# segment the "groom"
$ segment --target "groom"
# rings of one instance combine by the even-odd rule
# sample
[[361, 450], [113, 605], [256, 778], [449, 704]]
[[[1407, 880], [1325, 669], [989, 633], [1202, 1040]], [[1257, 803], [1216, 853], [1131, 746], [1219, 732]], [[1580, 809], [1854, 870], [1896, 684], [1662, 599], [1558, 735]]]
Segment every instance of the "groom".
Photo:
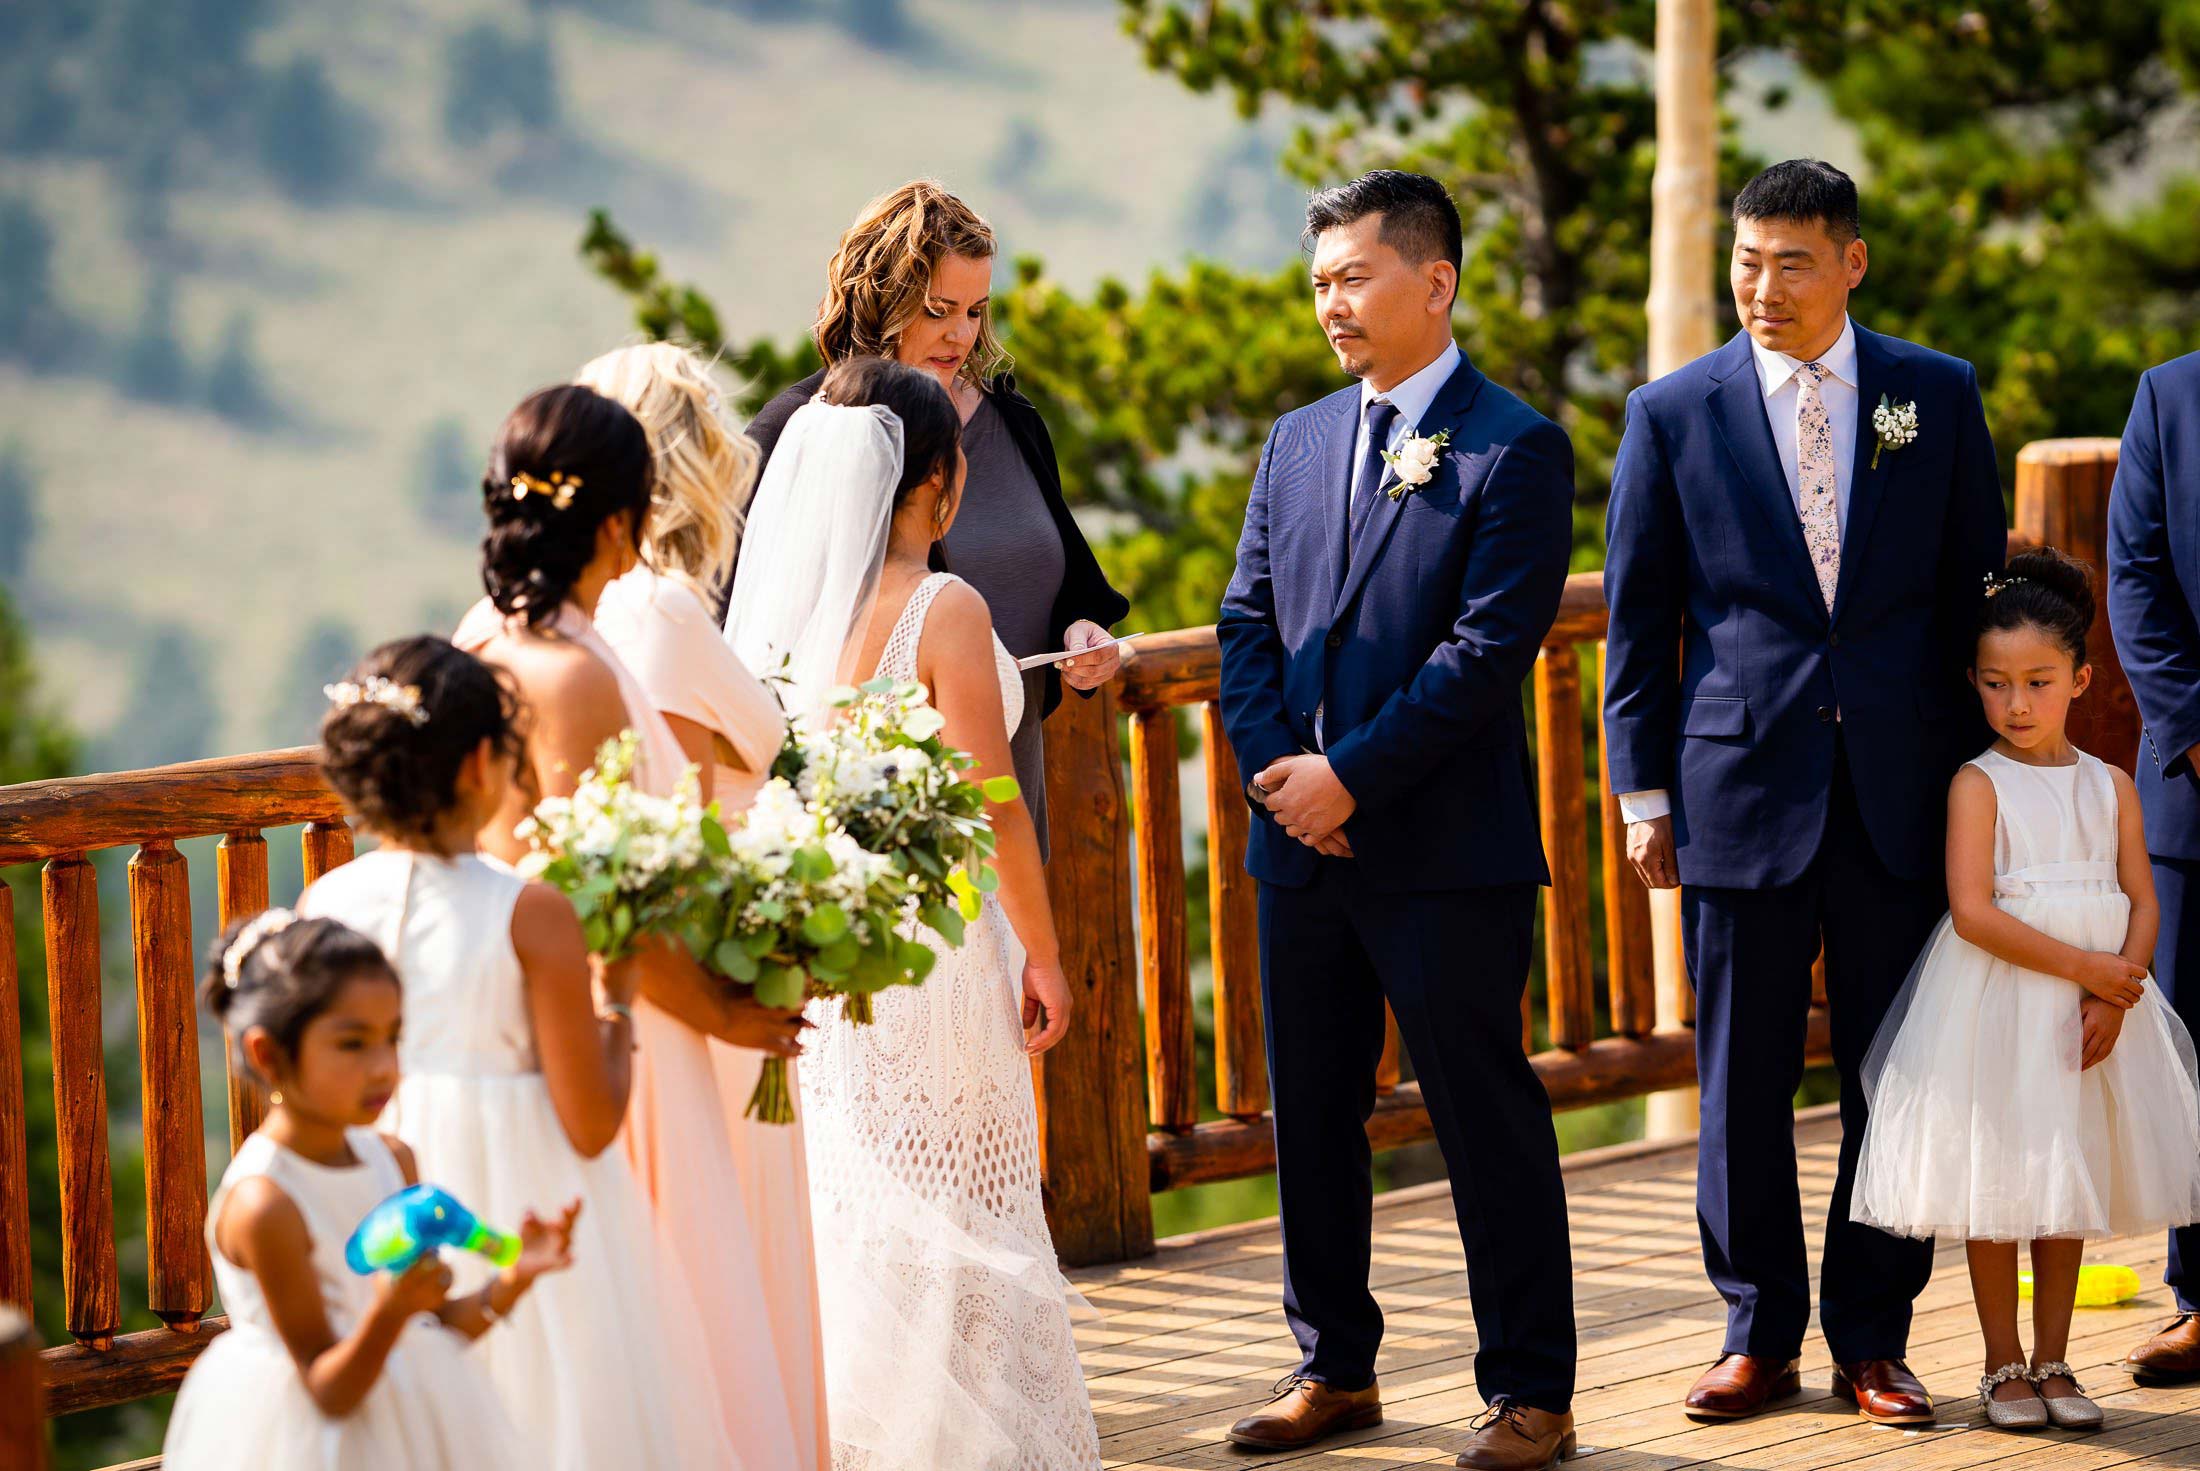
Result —
[[[1791, 1102], [1801, 1079], [1813, 963], [1822, 943], [1844, 1136], [1826, 1232], [1819, 1313], [1840, 1393], [1879, 1423], [1930, 1422], [1932, 1402], [1903, 1364], [1913, 1301], [1931, 1273], [1932, 1243], [1897, 1239], [1848, 1220], [1865, 1113], [1858, 1072], [1880, 1022], [1945, 905], [1942, 839], [1948, 784], [1957, 767], [1989, 739], [1965, 675], [1983, 578], [2004, 562], [2004, 508], [1975, 373], [1970, 364], [1855, 326], [1846, 308], [1868, 265], [1854, 182], [1831, 165], [1799, 159], [1770, 167], [1736, 196], [1730, 281], [1742, 330], [1726, 346], [1631, 395], [1608, 511], [1606, 728], [1612, 781], [1628, 823], [1629, 856], [1650, 887], [1680, 886], [1702, 1096], [1697, 1202], [1706, 1269], [1728, 1306], [1725, 1350], [1684, 1402], [1696, 1419], [1737, 1419], [1796, 1389], [1811, 1296], [1793, 1144]], [[1893, 413], [1914, 405], [1915, 439], [1904, 439]]]
[[1543, 863], [1520, 691], [1558, 608], [1571, 537], [1572, 451], [1565, 433], [1474, 369], [1450, 338], [1463, 238], [1455, 204], [1435, 180], [1385, 169], [1314, 196], [1307, 212], [1316, 316], [1344, 369], [1361, 383], [1278, 420], [1263, 450], [1219, 627], [1223, 721], [1257, 809], [1246, 865], [1259, 884], [1259, 922], [1284, 1253], [1284, 1306], [1303, 1358], [1270, 1407], [1232, 1427], [1232, 1442], [1260, 1450], [1291, 1449], [1382, 1418], [1374, 1367], [1383, 1319], [1368, 1286], [1372, 1197], [1366, 1132], [1389, 1000], [1449, 1168], [1478, 1331], [1476, 1381], [1490, 1408], [1458, 1465], [1502, 1471], [1549, 1467], [1570, 1443], [1575, 1350], [1566, 1208], [1547, 1096], [1521, 1049], [1519, 1022]]

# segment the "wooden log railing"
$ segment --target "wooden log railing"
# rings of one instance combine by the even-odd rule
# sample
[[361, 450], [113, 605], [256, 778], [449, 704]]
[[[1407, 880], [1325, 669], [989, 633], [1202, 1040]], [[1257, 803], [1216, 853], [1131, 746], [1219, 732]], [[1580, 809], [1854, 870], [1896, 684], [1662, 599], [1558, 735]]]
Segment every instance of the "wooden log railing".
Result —
[[[222, 923], [263, 908], [269, 898], [266, 829], [304, 823], [300, 858], [308, 882], [352, 856], [351, 835], [307, 748], [0, 789], [0, 868], [38, 862], [59, 1157], [60, 1282], [32, 1282], [21, 1036], [13, 971], [18, 897], [0, 883], [0, 1287], [0, 1313], [58, 1299], [70, 1343], [42, 1350], [42, 1413], [65, 1413], [171, 1390], [223, 1320], [213, 1316], [201, 1231], [207, 1196], [187, 865], [179, 840], [218, 835], [215, 874]], [[1036, 1064], [1047, 1210], [1061, 1257], [1070, 1264], [1127, 1259], [1153, 1248], [1151, 1192], [1272, 1169], [1254, 890], [1241, 865], [1249, 818], [1216, 704], [1219, 659], [1211, 628], [1153, 637], [1114, 687], [1064, 704], [1047, 725], [1048, 786], [1054, 848], [1048, 879], [1077, 1010], [1068, 1038]], [[1544, 899], [1544, 1004], [1549, 1045], [1532, 1058], [1556, 1109], [1685, 1086], [1695, 1071], [1690, 1028], [1656, 1028], [1648, 905], [1620, 854], [1622, 829], [1599, 736], [1592, 810], [1586, 727], [1596, 722], [1605, 613], [1596, 576], [1572, 577], [1532, 677], [1542, 829], [1554, 880]], [[134, 845], [126, 884], [145, 1120], [148, 1304], [161, 1327], [123, 1333], [111, 1183], [101, 1010], [100, 893], [91, 854]], [[2018, 537], [2051, 541], [2100, 567], [2113, 440], [2029, 445], [2019, 457]], [[1212, 1074], [1198, 1075], [1176, 710], [1194, 707], [1203, 751], [1214, 1041]], [[2102, 619], [2092, 652], [2097, 675], [2080, 743], [2128, 767], [2136, 753], [2137, 721]], [[1394, 1028], [1378, 1073], [1379, 1100], [1367, 1130], [1377, 1149], [1430, 1137], [1417, 1086], [1405, 1081]], [[0, 1333], [0, 1449], [13, 1449], [16, 1369], [32, 1340]], [[230, 1076], [226, 1099], [233, 1146], [259, 1122], [261, 1102], [248, 1081]], [[1596, 988], [1592, 873], [1600, 879], [1605, 987]], [[1811, 1019], [1811, 1052], [1824, 1056], [1827, 1031], [1821, 1011]]]
[[[1120, 703], [1129, 711], [1140, 975], [1149, 1106], [1149, 1187], [1158, 1191], [1272, 1170], [1273, 1138], [1268, 1122], [1252, 890], [1242, 873], [1247, 816], [1239, 772], [1219, 731], [1219, 650], [1211, 627], [1146, 638], [1121, 681]], [[1695, 1072], [1692, 1030], [1656, 1031], [1647, 893], [1617, 853], [1621, 824], [1599, 746], [1597, 828], [1603, 836], [1602, 896], [1607, 974], [1606, 1003], [1600, 1014], [1592, 951], [1590, 819], [1584, 730], [1600, 690], [1605, 609], [1598, 574], [1578, 574], [1570, 579], [1530, 681], [1534, 703], [1541, 825], [1553, 880], [1543, 898], [1543, 1009], [1551, 1045], [1532, 1058], [1556, 1109], [1584, 1107], [1687, 1083]], [[1193, 1004], [1186, 941], [1177, 708], [1198, 706], [1206, 775], [1215, 1027], [1212, 1091], [1194, 1076]], [[1394, 1026], [1368, 1131], [1374, 1148], [1385, 1149], [1434, 1137], [1417, 1083], [1401, 1082]], [[1830, 1039], [1821, 1007], [1811, 1015], [1810, 1054], [1825, 1057]], [[1584, 645], [1596, 654], [1585, 677]], [[1204, 1104], [1220, 1117], [1201, 1122]]]

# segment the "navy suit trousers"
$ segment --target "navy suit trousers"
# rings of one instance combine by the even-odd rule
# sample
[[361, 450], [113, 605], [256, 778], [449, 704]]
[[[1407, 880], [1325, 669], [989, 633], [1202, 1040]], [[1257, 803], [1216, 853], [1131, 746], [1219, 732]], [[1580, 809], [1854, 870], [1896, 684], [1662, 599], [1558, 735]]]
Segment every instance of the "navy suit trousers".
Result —
[[1354, 861], [1323, 858], [1306, 887], [1259, 886], [1259, 915], [1268, 1057], [1274, 1106], [1287, 1316], [1303, 1353], [1301, 1373], [1343, 1389], [1363, 1388], [1374, 1377], [1383, 1319], [1369, 1288], [1372, 1191], [1365, 1122], [1372, 1112], [1387, 998], [1437, 1131], [1454, 1198], [1478, 1339], [1475, 1370], [1478, 1392], [1555, 1413], [1571, 1407], [1575, 1360], [1570, 1251], [1564, 1191], [1547, 1095], [1521, 1047], [1519, 1008], [1531, 957], [1538, 886], [1526, 883], [1433, 892], [1384, 892], [1368, 885]]
[[[2200, 1036], [2200, 861], [2155, 856], [2150, 863], [2162, 918], [2154, 958], [2154, 977], [2187, 1029]], [[2189, 1226], [2171, 1231], [2165, 1283], [2173, 1289], [2180, 1312], [2200, 1312], [2200, 1226]]]
[[1802, 1077], [1813, 964], [1823, 935], [1833, 1053], [1840, 1078], [1843, 1136], [1821, 1270], [1821, 1324], [1836, 1364], [1905, 1356], [1913, 1300], [1929, 1281], [1933, 1243], [1898, 1238], [1849, 1220], [1851, 1191], [1867, 1114], [1858, 1073], [1882, 1020], [1946, 906], [1943, 885], [1896, 878], [1880, 860], [1864, 828], [1844, 753], [1836, 757], [1825, 830], [1815, 858], [1797, 881], [1765, 890], [1683, 886], [1684, 937], [1697, 1003], [1696, 1033], [1701, 1100], [1698, 1217], [1707, 1272], [1729, 1307], [1725, 1350], [1785, 1361], [1799, 1353], [1810, 1315], [1810, 1286], [1793, 1138], [1792, 1102]]

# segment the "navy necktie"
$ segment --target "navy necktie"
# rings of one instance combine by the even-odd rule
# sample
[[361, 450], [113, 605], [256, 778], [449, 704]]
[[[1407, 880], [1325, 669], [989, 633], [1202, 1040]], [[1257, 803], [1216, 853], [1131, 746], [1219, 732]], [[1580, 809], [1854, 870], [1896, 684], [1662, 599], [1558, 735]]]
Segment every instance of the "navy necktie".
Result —
[[1366, 446], [1353, 482], [1349, 511], [1347, 545], [1349, 553], [1379, 492], [1387, 467], [1383, 455], [1389, 446], [1390, 432], [1399, 411], [1391, 402], [1379, 399], [1368, 404], [1364, 411], [1367, 435]]

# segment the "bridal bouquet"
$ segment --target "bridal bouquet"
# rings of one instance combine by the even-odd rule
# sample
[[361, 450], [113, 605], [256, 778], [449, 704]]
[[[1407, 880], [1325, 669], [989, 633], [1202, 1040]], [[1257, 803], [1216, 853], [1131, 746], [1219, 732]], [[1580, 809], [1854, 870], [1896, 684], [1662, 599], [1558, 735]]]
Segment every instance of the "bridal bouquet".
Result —
[[[870, 997], [887, 986], [920, 983], [935, 963], [932, 949], [898, 933], [907, 898], [890, 860], [867, 850], [781, 778], [768, 781], [743, 819], [712, 843], [708, 902], [690, 912], [681, 934], [704, 964], [734, 982], [750, 985], [760, 1004], [791, 1010], [813, 996], [845, 995], [850, 1013], [868, 1018]], [[784, 1060], [768, 1057], [746, 1115], [782, 1125], [793, 1121]]]
[[793, 784], [809, 804], [865, 850], [890, 862], [906, 893], [908, 911], [952, 946], [961, 944], [965, 921], [977, 918], [984, 894], [997, 890], [999, 880], [989, 861], [996, 844], [986, 803], [1011, 800], [1020, 793], [1015, 778], [1002, 776], [975, 783], [965, 776], [976, 760], [940, 739], [944, 723], [922, 685], [881, 679], [837, 692], [830, 704], [839, 716], [821, 729], [796, 731], [776, 770], [791, 771]]
[[628, 730], [604, 745], [570, 797], [546, 797], [515, 831], [533, 850], [520, 862], [520, 872], [564, 891], [575, 905], [589, 950], [608, 962], [624, 959], [649, 935], [679, 934], [698, 898], [698, 884], [708, 853], [727, 844], [713, 810], [698, 805], [696, 774], [691, 766], [672, 797], [656, 797], [635, 789], [630, 780], [638, 749], [637, 737]]

